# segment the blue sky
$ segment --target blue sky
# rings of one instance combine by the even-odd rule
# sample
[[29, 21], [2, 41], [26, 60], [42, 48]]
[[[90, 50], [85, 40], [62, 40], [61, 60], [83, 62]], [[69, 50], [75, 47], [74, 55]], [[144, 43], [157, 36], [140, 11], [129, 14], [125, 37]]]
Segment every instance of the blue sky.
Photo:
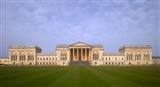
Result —
[[1, 57], [8, 57], [8, 47], [11, 45], [15, 46], [18, 45], [36, 45], [42, 48], [42, 53], [55, 53], [56, 45], [59, 44], [71, 44], [75, 43], [79, 41], [90, 44], [102, 44], [104, 47], [104, 52], [108, 53], [112, 52], [116, 53], [121, 46], [128, 45], [152, 45], [153, 49], [153, 56], [160, 56], [159, 45], [160, 41], [159, 40], [160, 36], [159, 35], [160, 31], [159, 24], [159, 1], [131, 0], [133, 1], [114, 1], [114, 2], [106, 0], [104, 1], [92, 1], [94, 0], [88, 1], [64, 1], [42, 0], [11, 0], [1, 0]]

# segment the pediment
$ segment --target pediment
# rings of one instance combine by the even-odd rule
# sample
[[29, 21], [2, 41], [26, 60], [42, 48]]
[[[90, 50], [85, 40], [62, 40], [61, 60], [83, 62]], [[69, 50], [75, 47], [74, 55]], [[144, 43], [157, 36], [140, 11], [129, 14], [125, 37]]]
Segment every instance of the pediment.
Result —
[[70, 45], [71, 46], [91, 46], [87, 44], [82, 42], [78, 42]]

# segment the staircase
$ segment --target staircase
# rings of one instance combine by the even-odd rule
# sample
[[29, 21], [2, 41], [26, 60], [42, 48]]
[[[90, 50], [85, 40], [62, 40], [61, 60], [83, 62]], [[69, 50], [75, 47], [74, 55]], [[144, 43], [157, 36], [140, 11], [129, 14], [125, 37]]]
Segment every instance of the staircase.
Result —
[[90, 62], [88, 61], [70, 61], [70, 64], [68, 65], [73, 66], [90, 66]]

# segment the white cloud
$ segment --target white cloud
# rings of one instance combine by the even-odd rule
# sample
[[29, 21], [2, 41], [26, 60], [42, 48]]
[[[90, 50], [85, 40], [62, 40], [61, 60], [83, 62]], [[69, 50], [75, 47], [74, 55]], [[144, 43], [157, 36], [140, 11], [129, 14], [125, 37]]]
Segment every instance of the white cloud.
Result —
[[[6, 48], [7, 44], [11, 44], [20, 45], [17, 43], [23, 44], [27, 43], [28, 44], [34, 44], [42, 46], [42, 49], [45, 48], [45, 52], [47, 51], [47, 47], [53, 44], [55, 45], [58, 43], [73, 43], [77, 41], [83, 41], [89, 43], [100, 43], [105, 46], [110, 45], [114, 42], [117, 47], [123, 45], [140, 43], [144, 44], [153, 44], [156, 46], [152, 41], [156, 42], [158, 34], [156, 33], [159, 28], [159, 4], [156, 4], [156, 2], [149, 3], [147, 2], [135, 2], [133, 3], [124, 1], [122, 2], [66, 2], [49, 2], [51, 3], [45, 2], [24, 2], [26, 3], [20, 2], [3, 2], [2, 14], [3, 28], [3, 39], [7, 40], [2, 42], [6, 44], [3, 49], [7, 49]], [[155, 29], [154, 33], [152, 29]], [[55, 49], [51, 50], [49, 51], [54, 51]], [[110, 49], [104, 49], [107, 50], [112, 50]], [[119, 49], [115, 48], [113, 49]]]

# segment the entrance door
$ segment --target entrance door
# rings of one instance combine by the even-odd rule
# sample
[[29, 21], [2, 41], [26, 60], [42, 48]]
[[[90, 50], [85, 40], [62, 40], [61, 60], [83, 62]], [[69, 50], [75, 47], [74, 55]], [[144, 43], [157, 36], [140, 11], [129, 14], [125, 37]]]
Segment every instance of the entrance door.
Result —
[[78, 60], [81, 61], [81, 57], [80, 55]]

